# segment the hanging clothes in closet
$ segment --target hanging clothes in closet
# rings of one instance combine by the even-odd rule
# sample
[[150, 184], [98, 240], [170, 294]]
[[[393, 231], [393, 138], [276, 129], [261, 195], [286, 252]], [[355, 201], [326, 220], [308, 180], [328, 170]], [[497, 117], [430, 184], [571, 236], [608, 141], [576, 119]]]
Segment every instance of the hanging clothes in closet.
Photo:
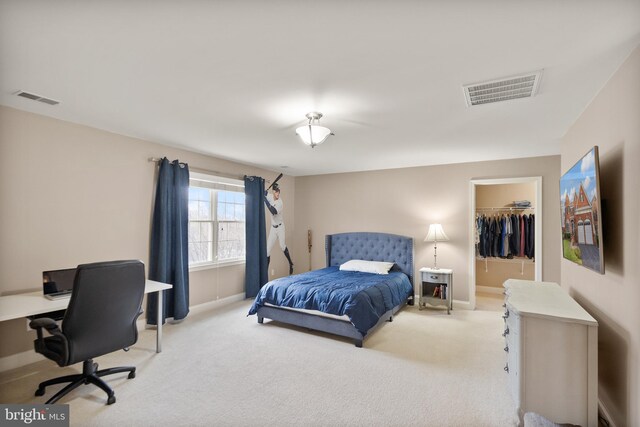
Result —
[[484, 214], [477, 214], [475, 224], [475, 239], [476, 255], [483, 258], [490, 257], [506, 258], [510, 259], [514, 257], [526, 257], [533, 260], [535, 253], [535, 214], [506, 214], [492, 215], [488, 216]]

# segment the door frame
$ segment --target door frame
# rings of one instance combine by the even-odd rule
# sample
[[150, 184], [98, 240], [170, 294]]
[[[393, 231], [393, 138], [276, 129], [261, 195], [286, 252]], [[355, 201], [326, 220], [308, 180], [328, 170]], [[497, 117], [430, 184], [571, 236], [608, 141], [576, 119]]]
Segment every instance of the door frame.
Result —
[[525, 183], [536, 183], [534, 206], [535, 224], [535, 255], [534, 253], [535, 261], [534, 267], [535, 275], [535, 281], [542, 281], [542, 211], [542, 176], [534, 176], [532, 177], [521, 177], [494, 179], [474, 179], [470, 180], [470, 187], [469, 239], [469, 309], [475, 309], [476, 303], [476, 267], [475, 244], [475, 228], [473, 225], [475, 221], [476, 207], [476, 187], [482, 185], [522, 184]]

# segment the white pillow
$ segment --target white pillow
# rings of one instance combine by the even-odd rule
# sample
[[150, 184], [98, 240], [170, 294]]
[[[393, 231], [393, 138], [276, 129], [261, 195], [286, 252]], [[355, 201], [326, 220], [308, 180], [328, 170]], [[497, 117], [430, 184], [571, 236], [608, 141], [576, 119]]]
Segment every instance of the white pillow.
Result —
[[345, 271], [355, 271], [378, 274], [382, 274], [386, 275], [393, 266], [395, 264], [392, 262], [370, 261], [362, 260], [351, 260], [344, 263], [340, 266], [340, 270]]

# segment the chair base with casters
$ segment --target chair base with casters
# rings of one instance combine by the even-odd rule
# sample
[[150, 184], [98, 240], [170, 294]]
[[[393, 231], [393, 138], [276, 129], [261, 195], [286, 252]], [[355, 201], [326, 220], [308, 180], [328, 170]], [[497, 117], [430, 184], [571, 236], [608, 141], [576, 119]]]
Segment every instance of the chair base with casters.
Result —
[[52, 404], [79, 386], [85, 384], [92, 384], [102, 389], [107, 395], [107, 406], [116, 402], [115, 393], [100, 377], [118, 373], [129, 372], [128, 379], [135, 378], [136, 367], [119, 367], [97, 370], [99, 365], [90, 359], [83, 362], [83, 370], [82, 374], [69, 375], [48, 380], [40, 383], [35, 393], [36, 396], [43, 396], [45, 392], [45, 388], [55, 384], [70, 383], [59, 391], [45, 403]]

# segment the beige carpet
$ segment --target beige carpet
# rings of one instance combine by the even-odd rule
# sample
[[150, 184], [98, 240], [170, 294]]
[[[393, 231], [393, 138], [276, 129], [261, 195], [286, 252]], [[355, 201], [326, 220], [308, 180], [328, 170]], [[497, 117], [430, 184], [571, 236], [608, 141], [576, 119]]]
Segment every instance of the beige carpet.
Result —
[[[97, 359], [102, 368], [126, 364], [137, 365], [138, 371], [136, 379], [127, 380], [125, 374], [106, 378], [116, 393], [117, 403], [105, 406], [105, 394], [92, 386], [82, 386], [60, 402], [70, 404], [72, 426], [157, 426], [314, 425], [325, 426], [348, 425], [376, 426], [397, 425], [433, 426], [513, 426], [517, 421], [514, 405], [507, 391], [507, 377], [503, 370], [505, 359], [499, 298], [479, 298], [479, 309], [475, 311], [454, 310], [449, 317], [442, 308], [419, 311], [416, 307], [407, 307], [365, 341], [365, 348], [358, 349], [348, 340], [275, 324], [257, 324], [255, 316], [245, 317], [250, 302], [239, 302], [217, 310], [191, 315], [181, 324], [165, 326], [162, 354], [155, 354], [155, 331], [143, 331], [138, 344], [127, 353], [119, 352]], [[0, 375], [0, 403], [42, 403], [60, 387], [52, 386], [44, 397], [37, 398], [32, 395], [39, 381], [80, 370], [82, 365], [61, 369], [51, 362], [45, 360]]]

